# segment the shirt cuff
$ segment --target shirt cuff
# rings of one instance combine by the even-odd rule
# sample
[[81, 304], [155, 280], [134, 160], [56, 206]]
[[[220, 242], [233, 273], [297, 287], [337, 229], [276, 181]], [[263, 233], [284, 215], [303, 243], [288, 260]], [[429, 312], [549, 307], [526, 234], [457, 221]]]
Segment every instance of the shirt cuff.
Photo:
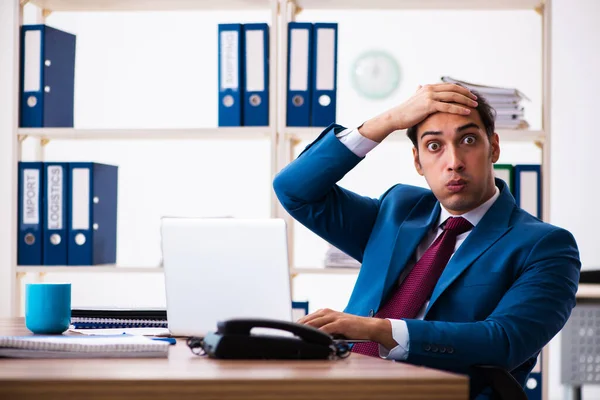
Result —
[[379, 143], [369, 139], [361, 135], [358, 129], [346, 129], [336, 135], [341, 142], [350, 150], [356, 155], [361, 158], [365, 157], [367, 153], [376, 147]]
[[392, 338], [399, 344], [390, 350], [379, 344], [379, 354], [381, 358], [403, 361], [408, 358], [409, 348], [409, 334], [407, 325], [404, 320], [388, 319], [392, 326]]

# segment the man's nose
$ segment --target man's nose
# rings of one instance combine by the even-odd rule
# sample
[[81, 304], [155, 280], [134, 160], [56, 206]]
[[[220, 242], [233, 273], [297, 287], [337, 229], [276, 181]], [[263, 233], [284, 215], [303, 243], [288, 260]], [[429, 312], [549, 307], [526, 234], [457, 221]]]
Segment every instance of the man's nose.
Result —
[[448, 171], [462, 172], [461, 171], [465, 168], [463, 160], [461, 155], [458, 149], [451, 147], [447, 153], [448, 155], [448, 161], [447, 159], [448, 167]]

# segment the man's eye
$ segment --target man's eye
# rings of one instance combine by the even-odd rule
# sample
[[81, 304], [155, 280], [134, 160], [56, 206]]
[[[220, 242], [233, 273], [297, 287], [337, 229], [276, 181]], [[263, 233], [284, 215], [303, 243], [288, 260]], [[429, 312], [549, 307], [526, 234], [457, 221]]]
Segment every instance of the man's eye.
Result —
[[472, 136], [467, 136], [463, 139], [464, 143], [469, 144], [474, 144], [476, 142], [476, 138], [475, 137], [471, 135]]
[[439, 143], [435, 142], [431, 142], [427, 145], [427, 149], [430, 151], [435, 151], [439, 150], [440, 146]]

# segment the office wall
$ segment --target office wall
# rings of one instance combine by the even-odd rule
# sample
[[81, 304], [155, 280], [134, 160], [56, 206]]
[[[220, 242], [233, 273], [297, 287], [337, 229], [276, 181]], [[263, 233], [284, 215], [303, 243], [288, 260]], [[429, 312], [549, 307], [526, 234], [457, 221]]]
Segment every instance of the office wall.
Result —
[[[577, 240], [584, 269], [600, 267], [600, 252], [596, 232], [600, 222], [600, 214], [598, 210], [598, 198], [600, 194], [598, 183], [597, 151], [600, 141], [597, 131], [597, 95], [600, 91], [600, 79], [597, 74], [600, 69], [600, 56], [598, 49], [600, 29], [596, 19], [600, 13], [600, 3], [595, 0], [552, 0], [553, 27], [552, 44], [552, 141], [551, 221], [570, 230]], [[550, 380], [551, 399], [560, 399], [562, 394], [560, 387], [560, 336], [551, 343]], [[600, 398], [599, 387], [584, 387], [583, 398]]]
[[14, 263], [14, 229], [16, 222], [13, 210], [15, 200], [9, 188], [15, 184], [15, 172], [11, 161], [16, 142], [13, 132], [13, 128], [17, 112], [15, 103], [16, 73], [17, 64], [12, 62], [14, 58], [9, 55], [17, 52], [16, 46], [17, 32], [16, 28], [17, 8], [17, 2], [13, 1], [0, 2], [0, 47], [4, 56], [0, 58], [0, 188], [0, 222], [0, 274], [0, 316], [10, 316], [12, 300], [10, 296], [12, 267]]

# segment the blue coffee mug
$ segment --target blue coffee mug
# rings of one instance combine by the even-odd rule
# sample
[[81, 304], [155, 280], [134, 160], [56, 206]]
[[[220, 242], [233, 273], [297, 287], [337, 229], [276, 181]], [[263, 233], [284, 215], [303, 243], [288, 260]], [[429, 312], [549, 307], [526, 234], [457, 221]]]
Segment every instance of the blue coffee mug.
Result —
[[69, 328], [71, 317], [71, 284], [67, 283], [32, 283], [26, 284], [25, 297], [25, 323], [27, 328], [35, 334], [61, 334]]

